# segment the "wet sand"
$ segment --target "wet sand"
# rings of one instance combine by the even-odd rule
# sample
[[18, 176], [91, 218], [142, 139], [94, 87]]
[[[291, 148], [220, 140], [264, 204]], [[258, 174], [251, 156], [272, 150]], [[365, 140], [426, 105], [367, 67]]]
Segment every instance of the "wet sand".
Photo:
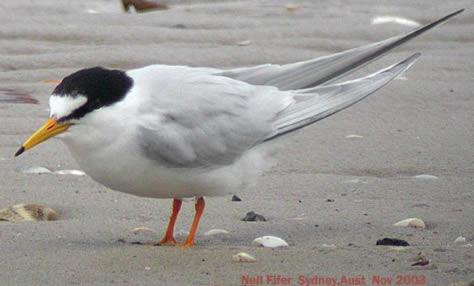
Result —
[[[0, 208], [19, 203], [41, 203], [60, 210], [62, 219], [56, 222], [18, 223], [0, 222], [0, 256], [2, 260], [1, 285], [77, 284], [158, 285], [240, 285], [243, 277], [263, 275], [263, 285], [267, 285], [266, 274], [290, 277], [293, 285], [298, 285], [299, 275], [335, 278], [363, 276], [368, 286], [374, 276], [414, 275], [419, 279], [426, 278], [429, 285], [448, 285], [454, 282], [474, 280], [474, 248], [455, 245], [454, 240], [461, 235], [474, 245], [474, 194], [474, 96], [474, 16], [471, 1], [358, 1], [357, 6], [348, 1], [294, 1], [297, 9], [288, 12], [285, 1], [168, 1], [172, 9], [142, 14], [123, 14], [117, 1], [22, 1], [5, 0], [0, 3], [0, 90], [10, 89], [32, 94], [39, 104], [0, 103]], [[156, 63], [219, 67], [248, 66], [270, 62], [282, 64], [328, 54], [380, 40], [413, 28], [395, 23], [372, 25], [371, 18], [384, 15], [399, 16], [424, 24], [459, 8], [469, 8], [463, 14], [360, 71], [358, 75], [367, 74], [418, 51], [422, 52], [422, 58], [400, 79], [396, 80], [366, 100], [281, 141], [284, 146], [279, 155], [277, 165], [260, 179], [254, 192], [239, 194], [243, 202], [232, 202], [230, 197], [209, 199], [195, 248], [183, 251], [175, 248], [134, 245], [118, 242], [135, 227], [147, 226], [160, 233], [164, 231], [169, 213], [170, 201], [139, 198], [107, 190], [85, 176], [23, 174], [20, 169], [31, 166], [43, 166], [54, 170], [78, 168], [64, 145], [53, 140], [14, 160], [12, 155], [23, 141], [46, 119], [48, 97], [55, 85], [43, 81], [59, 79], [80, 68], [99, 65], [125, 69]], [[291, 244], [287, 249], [264, 249], [251, 246], [251, 241], [261, 235], [276, 235]], [[406, 239], [413, 247], [399, 253], [375, 245], [376, 241], [384, 237]], [[429, 225], [425, 230], [393, 227], [393, 223], [409, 217], [419, 217]], [[180, 234], [189, 227], [194, 207], [187, 202], [176, 227]], [[241, 250], [256, 256], [257, 263], [234, 264], [230, 257]], [[239, 221], [250, 209], [263, 214], [268, 222], [251, 223]], [[422, 250], [431, 261], [429, 267], [411, 266], [413, 257]], [[227, 235], [207, 237], [203, 234], [214, 227], [229, 230]], [[439, 179], [414, 179], [418, 174], [431, 174]], [[335, 244], [337, 249], [327, 250], [321, 244]], [[357, 134], [364, 137], [348, 139], [349, 134]]]

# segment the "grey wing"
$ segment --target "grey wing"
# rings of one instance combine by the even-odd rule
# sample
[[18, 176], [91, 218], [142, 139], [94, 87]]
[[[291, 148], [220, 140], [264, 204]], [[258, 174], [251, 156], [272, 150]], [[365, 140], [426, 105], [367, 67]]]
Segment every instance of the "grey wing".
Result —
[[138, 128], [138, 137], [141, 152], [148, 158], [162, 165], [172, 168], [211, 168], [231, 164], [237, 160], [248, 150], [266, 138], [272, 131], [272, 125], [278, 113], [293, 102], [292, 97], [272, 87], [252, 86], [245, 83], [226, 78], [201, 73], [197, 75], [185, 75], [179, 79], [179, 89], [156, 97], [143, 114], [148, 118]]
[[344, 109], [349, 107], [365, 98], [379, 89], [394, 79], [413, 65], [419, 57], [421, 53], [417, 53], [402, 61], [368, 76], [358, 79], [333, 85], [323, 86], [300, 90], [293, 92], [296, 102], [280, 113], [274, 122], [273, 133], [266, 138], [265, 141], [270, 140], [299, 129], [332, 115]]
[[384, 55], [394, 48], [404, 43], [429, 30], [437, 25], [462, 12], [465, 9], [461, 9], [442, 18], [406, 34], [394, 37], [378, 42], [357, 48], [326, 56], [306, 61], [283, 65], [266, 64], [254, 67], [229, 70], [220, 72], [218, 74], [253, 84], [275, 86], [282, 90], [292, 90], [312, 87], [330, 83]]

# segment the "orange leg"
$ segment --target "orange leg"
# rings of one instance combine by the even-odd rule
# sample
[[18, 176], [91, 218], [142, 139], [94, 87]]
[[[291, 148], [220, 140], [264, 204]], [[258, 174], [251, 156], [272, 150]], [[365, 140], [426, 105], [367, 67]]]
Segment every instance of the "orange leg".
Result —
[[201, 197], [196, 201], [195, 208], [195, 216], [188, 236], [184, 243], [180, 245], [181, 248], [185, 248], [192, 247], [194, 244], [194, 238], [197, 231], [201, 216], [204, 210], [205, 204], [203, 197]]
[[176, 241], [174, 237], [174, 229], [177, 217], [180, 210], [181, 209], [182, 201], [178, 199], [173, 199], [172, 211], [165, 235], [162, 240], [157, 244], [160, 245], [175, 245]]

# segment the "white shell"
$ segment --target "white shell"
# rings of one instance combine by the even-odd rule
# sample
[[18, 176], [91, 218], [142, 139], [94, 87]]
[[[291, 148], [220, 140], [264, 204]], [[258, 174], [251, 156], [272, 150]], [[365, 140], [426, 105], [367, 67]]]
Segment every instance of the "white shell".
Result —
[[157, 233], [151, 229], [147, 227], [139, 227], [132, 229], [131, 232], [136, 235], [137, 235], [141, 233], [146, 233], [150, 234], [157, 235]]
[[232, 256], [232, 260], [235, 262], [256, 262], [256, 258], [249, 254], [244, 252], [240, 252]]
[[433, 180], [438, 179], [438, 177], [433, 175], [425, 174], [422, 174], [414, 176], [415, 179], [429, 180]]
[[230, 233], [226, 230], [222, 229], [212, 229], [208, 231], [204, 234], [207, 236], [210, 236], [220, 234], [226, 234]]
[[80, 170], [76, 170], [70, 169], [72, 170], [58, 170], [54, 172], [55, 174], [64, 175], [69, 175], [84, 176], [85, 174], [86, 173]]
[[323, 244], [321, 245], [323, 248], [330, 249], [336, 249], [336, 245], [334, 244]]
[[348, 135], [344, 138], [351, 139], [359, 139], [364, 137], [362, 135], [354, 134], [350, 134]]
[[21, 170], [22, 173], [29, 174], [41, 174], [50, 173], [52, 172], [48, 169], [44, 167], [38, 166], [32, 166], [34, 167], [29, 167], [22, 169]]
[[405, 227], [423, 228], [422, 229], [426, 228], [426, 225], [423, 220], [422, 220], [418, 218], [407, 218], [407, 219], [400, 221], [394, 224], [394, 226]]
[[268, 248], [288, 247], [289, 246], [287, 242], [282, 239], [278, 237], [272, 236], [262, 236], [264, 237], [259, 237], [253, 240], [252, 245], [257, 246], [262, 246]]
[[462, 236], [460, 236], [456, 238], [454, 242], [456, 244], [463, 244], [467, 242], [466, 238]]
[[245, 41], [241, 41], [237, 43], [237, 45], [242, 46], [247, 46], [251, 44], [251, 41], [249, 40], [243, 40]]

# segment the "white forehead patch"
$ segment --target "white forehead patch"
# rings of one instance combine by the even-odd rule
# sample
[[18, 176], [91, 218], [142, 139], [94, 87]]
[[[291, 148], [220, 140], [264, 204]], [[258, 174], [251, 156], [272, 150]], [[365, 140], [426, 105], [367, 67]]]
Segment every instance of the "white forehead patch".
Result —
[[53, 94], [49, 99], [50, 117], [61, 118], [69, 115], [75, 110], [82, 106], [87, 102], [87, 98], [81, 95], [71, 96], [63, 95], [59, 96]]

